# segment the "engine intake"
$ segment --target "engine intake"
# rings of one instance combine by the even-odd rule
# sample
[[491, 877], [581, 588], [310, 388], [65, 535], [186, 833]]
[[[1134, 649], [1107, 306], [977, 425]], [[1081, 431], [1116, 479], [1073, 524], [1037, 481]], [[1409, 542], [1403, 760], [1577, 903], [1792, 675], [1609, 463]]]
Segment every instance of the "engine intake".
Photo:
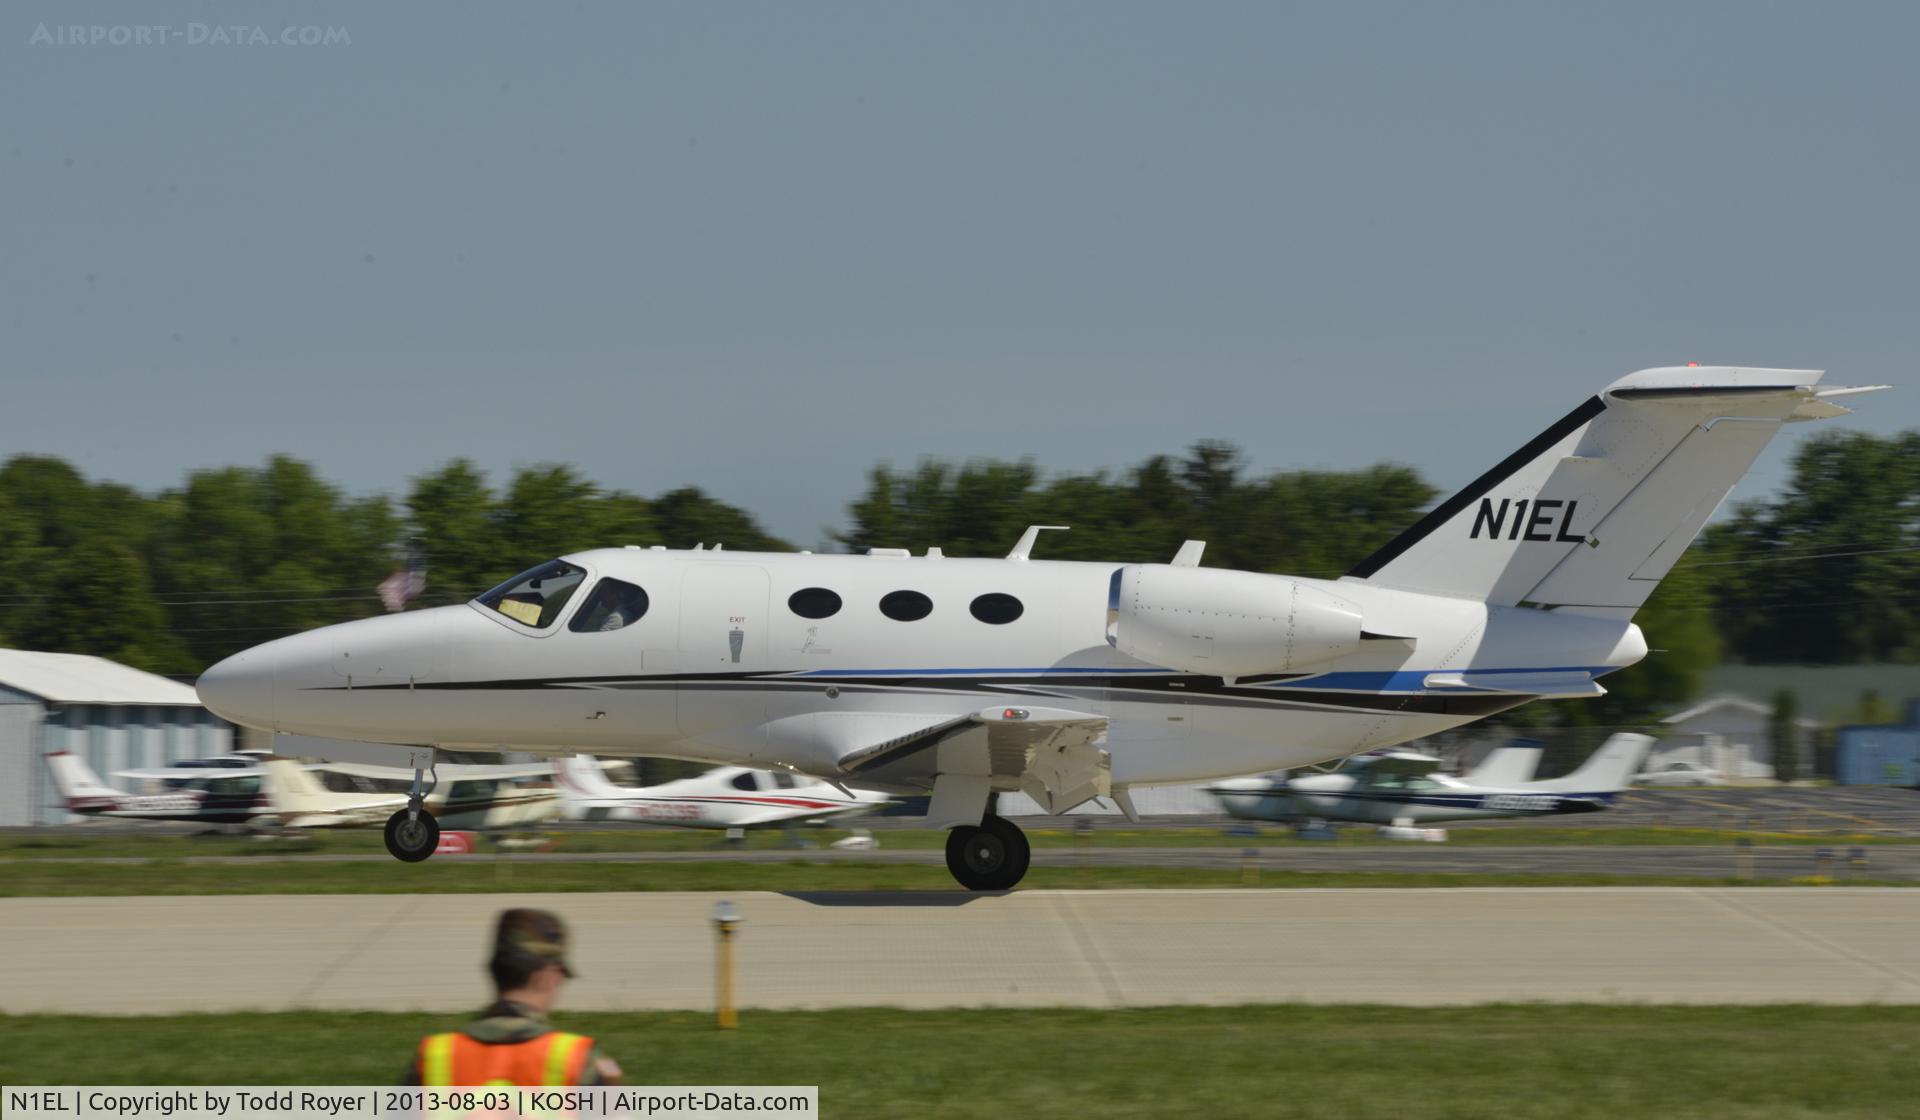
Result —
[[1363, 636], [1360, 607], [1317, 586], [1288, 577], [1230, 570], [1162, 565], [1129, 565], [1114, 572], [1110, 586], [1106, 640], [1116, 650], [1143, 661], [1183, 671], [1232, 678], [1287, 672], [1357, 652]]

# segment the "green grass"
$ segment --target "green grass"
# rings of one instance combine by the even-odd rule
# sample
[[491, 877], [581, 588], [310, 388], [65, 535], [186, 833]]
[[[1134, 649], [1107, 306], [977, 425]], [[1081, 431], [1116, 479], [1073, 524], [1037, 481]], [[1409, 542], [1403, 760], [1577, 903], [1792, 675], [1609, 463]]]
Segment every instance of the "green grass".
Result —
[[[0, 836], [0, 865], [9, 860], [60, 858], [189, 858], [199, 856], [269, 857], [302, 854], [385, 854], [377, 830], [318, 831], [286, 840], [227, 835], [146, 834], [122, 831], [91, 833], [82, 827]], [[1450, 844], [1474, 846], [1730, 846], [1739, 838], [1766, 845], [1867, 845], [1889, 840], [1861, 833], [1754, 831], [1723, 829], [1648, 827], [1573, 827], [1517, 823], [1450, 826]], [[1029, 839], [1035, 848], [1242, 847], [1393, 845], [1401, 842], [1380, 840], [1366, 826], [1347, 826], [1337, 842], [1299, 841], [1287, 829], [1268, 827], [1251, 836], [1230, 835], [1219, 828], [1152, 828], [1099, 827], [1084, 836], [1067, 829], [1029, 829]], [[777, 851], [784, 839], [778, 831], [756, 831], [737, 844], [723, 843], [714, 832], [679, 829], [637, 830], [556, 831], [546, 835], [552, 852], [677, 852], [723, 850]], [[890, 829], [874, 833], [885, 850], [937, 850], [945, 846], [944, 830]], [[820, 845], [846, 835], [842, 830], [807, 830], [801, 835]], [[491, 850], [490, 841], [482, 839], [482, 851]]]
[[[445, 860], [428, 862], [194, 864], [163, 860], [137, 863], [67, 864], [37, 861], [0, 862], [0, 897], [60, 896], [261, 894], [671, 891], [959, 891], [944, 866], [857, 861], [815, 862], [799, 858], [778, 863], [525, 863]], [[1580, 886], [1669, 886], [1786, 885], [1779, 879], [1744, 882], [1730, 878], [1570, 873], [1429, 873], [1262, 870], [1249, 882], [1239, 870], [1119, 866], [1080, 868], [1034, 867], [1023, 880], [1022, 889], [1210, 888]], [[1920, 887], [1920, 881], [1849, 880], [1854, 885]]]
[[[737, 1032], [716, 1032], [707, 1017], [690, 1013], [560, 1014], [560, 1025], [596, 1036], [636, 1084], [818, 1084], [824, 1118], [1021, 1116], [1022, 1120], [1165, 1117], [1504, 1120], [1658, 1117], [1759, 1120], [1912, 1116], [1914, 1063], [1920, 1052], [1920, 1007], [1496, 1005], [1437, 1009], [1285, 1005], [1124, 1010], [1048, 1010], [747, 1012]], [[292, 1013], [154, 1017], [0, 1016], [0, 1081], [9, 1084], [386, 1084], [397, 1079], [418, 1037], [458, 1021], [424, 1014]]]

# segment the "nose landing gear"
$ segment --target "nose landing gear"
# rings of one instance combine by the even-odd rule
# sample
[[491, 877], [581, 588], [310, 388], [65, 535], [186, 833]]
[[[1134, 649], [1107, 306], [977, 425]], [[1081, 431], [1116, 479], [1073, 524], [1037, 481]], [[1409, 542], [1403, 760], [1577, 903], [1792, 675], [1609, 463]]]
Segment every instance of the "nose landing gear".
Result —
[[436, 850], [441, 830], [439, 824], [431, 814], [423, 809], [414, 810], [404, 809], [395, 812], [386, 822], [384, 836], [386, 848], [395, 858], [407, 862], [418, 862], [429, 858]]
[[1008, 890], [1023, 878], [1030, 864], [1030, 846], [1022, 830], [1004, 818], [988, 813], [977, 827], [963, 825], [950, 830], [946, 848], [946, 862], [951, 873], [961, 885], [971, 890]]
[[441, 829], [437, 821], [424, 807], [424, 797], [434, 786], [423, 784], [425, 771], [416, 766], [406, 808], [396, 811], [387, 821], [384, 830], [385, 845], [390, 854], [403, 862], [420, 862], [430, 857], [437, 848]]

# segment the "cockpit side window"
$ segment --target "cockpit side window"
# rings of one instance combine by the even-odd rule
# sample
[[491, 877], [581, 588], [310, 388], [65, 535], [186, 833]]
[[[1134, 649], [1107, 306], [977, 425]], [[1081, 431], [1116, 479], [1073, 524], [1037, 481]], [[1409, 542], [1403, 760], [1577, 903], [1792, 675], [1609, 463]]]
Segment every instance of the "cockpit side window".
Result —
[[620, 629], [636, 621], [646, 613], [650, 600], [644, 589], [621, 580], [603, 577], [596, 585], [569, 625], [570, 630], [576, 632], [602, 632]]
[[584, 570], [560, 560], [553, 560], [514, 577], [482, 595], [476, 601], [524, 625], [537, 629], [544, 629], [553, 625], [585, 578]]
[[751, 772], [745, 772], [735, 776], [730, 783], [734, 788], [746, 791], [756, 791], [758, 787], [755, 780], [755, 774]]

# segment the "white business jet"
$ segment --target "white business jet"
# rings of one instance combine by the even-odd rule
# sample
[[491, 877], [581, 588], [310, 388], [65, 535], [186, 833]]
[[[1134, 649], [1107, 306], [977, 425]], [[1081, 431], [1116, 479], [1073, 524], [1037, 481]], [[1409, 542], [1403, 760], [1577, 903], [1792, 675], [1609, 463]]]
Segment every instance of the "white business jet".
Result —
[[[1134, 817], [1128, 788], [1303, 766], [1425, 737], [1537, 699], [1600, 696], [1599, 678], [1647, 655], [1633, 615], [1782, 423], [1844, 415], [1834, 399], [1860, 390], [1818, 388], [1819, 371], [1688, 366], [1635, 372], [1587, 400], [1336, 581], [1199, 567], [1202, 543], [1189, 541], [1168, 564], [1032, 562], [1033, 526], [1005, 559], [961, 559], [876, 548], [861, 556], [618, 548], [583, 551], [538, 566], [467, 603], [340, 624], [263, 644], [216, 664], [198, 682], [204, 704], [234, 722], [293, 733], [398, 745], [422, 783], [437, 748], [668, 757], [807, 773], [843, 787], [930, 795], [928, 824], [949, 829], [948, 868], [969, 889], [1008, 889], [1024, 875], [1030, 851], [1021, 830], [993, 811], [997, 792], [1023, 790], [1051, 814], [1106, 796]], [[388, 849], [407, 861], [431, 855], [439, 828], [418, 795], [387, 822]]]
[[692, 828], [729, 830], [774, 827], [867, 813], [891, 800], [885, 793], [841, 788], [806, 775], [729, 766], [717, 767], [694, 776], [647, 787], [622, 787], [608, 780], [599, 764], [591, 756], [579, 755], [556, 761], [553, 778], [562, 795], [563, 813], [568, 819], [592, 821], [633, 821]]
[[1592, 812], [1607, 808], [1628, 785], [1653, 742], [1649, 736], [1625, 733], [1610, 737], [1579, 769], [1563, 777], [1541, 781], [1506, 780], [1501, 772], [1509, 759], [1489, 758], [1489, 766], [1460, 777], [1439, 773], [1440, 759], [1404, 751], [1357, 756], [1333, 772], [1280, 779], [1260, 778], [1231, 779], [1208, 786], [1230, 815], [1241, 819], [1279, 821], [1315, 818], [1406, 827], [1436, 822], [1523, 817]]

